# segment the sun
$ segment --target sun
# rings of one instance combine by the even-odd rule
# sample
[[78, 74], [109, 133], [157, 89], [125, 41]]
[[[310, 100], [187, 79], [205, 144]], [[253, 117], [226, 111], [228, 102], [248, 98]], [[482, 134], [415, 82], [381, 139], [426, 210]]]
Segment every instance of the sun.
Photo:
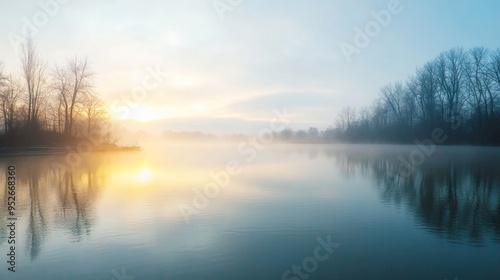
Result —
[[139, 182], [144, 183], [149, 182], [151, 179], [152, 173], [150, 169], [148, 167], [144, 166], [138, 171], [138, 172], [136, 177]]

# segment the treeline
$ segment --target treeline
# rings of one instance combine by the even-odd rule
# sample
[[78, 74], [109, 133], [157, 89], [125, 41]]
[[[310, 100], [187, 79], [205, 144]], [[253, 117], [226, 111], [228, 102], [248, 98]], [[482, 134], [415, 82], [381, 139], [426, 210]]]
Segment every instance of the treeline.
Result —
[[110, 137], [107, 127], [107, 115], [103, 103], [94, 90], [94, 74], [86, 58], [75, 57], [70, 59], [63, 65], [49, 65], [40, 55], [32, 39], [28, 38], [19, 51], [20, 75], [6, 74], [0, 63], [0, 144], [7, 145], [56, 144], [64, 144], [69, 141], [80, 138], [96, 141], [106, 142]]
[[500, 144], [500, 50], [493, 51], [480, 47], [467, 50], [456, 48], [441, 53], [438, 57], [422, 66], [406, 81], [386, 85], [380, 90], [380, 94], [371, 108], [364, 108], [358, 109], [351, 107], [344, 108], [338, 116], [333, 132], [337, 140], [349, 142], [369, 142], [412, 143], [417, 139], [427, 139], [435, 129], [442, 129], [447, 137], [446, 144], [466, 144], [489, 145]]
[[313, 127], [306, 130], [296, 130], [286, 129], [273, 133], [273, 139], [284, 142], [301, 143], [332, 143], [337, 142], [360, 143], [413, 143], [417, 140], [432, 139], [434, 131], [438, 130], [448, 144], [500, 145], [500, 49], [492, 51], [482, 47], [469, 49], [455, 48], [444, 52], [431, 61], [420, 67], [406, 81], [389, 84], [381, 89], [378, 97], [371, 107], [357, 108], [348, 106], [342, 109], [333, 125], [321, 131]]

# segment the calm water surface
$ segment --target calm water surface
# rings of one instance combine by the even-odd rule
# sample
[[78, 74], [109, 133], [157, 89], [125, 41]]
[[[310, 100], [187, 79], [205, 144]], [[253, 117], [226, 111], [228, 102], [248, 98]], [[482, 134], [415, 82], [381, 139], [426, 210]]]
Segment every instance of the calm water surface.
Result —
[[[7, 166], [14, 165], [17, 170], [17, 273], [7, 271], [7, 230], [6, 191], [1, 191], [0, 228], [0, 279], [259, 279], [461, 279], [500, 279], [500, 148], [443, 147], [412, 165], [407, 160], [414, 146], [379, 146], [273, 145], [255, 153], [247, 151], [238, 152], [238, 145], [171, 144], [145, 146], [142, 152], [91, 155], [65, 171], [56, 165], [67, 160], [63, 157], [32, 157], [0, 159], [0, 182], [4, 187]], [[233, 175], [223, 176], [228, 164], [240, 166]], [[216, 182], [223, 185], [229, 179], [227, 186], [217, 189]]]

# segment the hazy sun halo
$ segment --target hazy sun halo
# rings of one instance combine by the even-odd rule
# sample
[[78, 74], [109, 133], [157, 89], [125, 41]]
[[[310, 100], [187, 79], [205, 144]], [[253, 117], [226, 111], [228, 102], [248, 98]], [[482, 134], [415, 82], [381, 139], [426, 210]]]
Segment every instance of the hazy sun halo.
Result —
[[152, 173], [150, 169], [148, 167], [144, 166], [138, 171], [137, 176], [137, 180], [142, 183], [144, 183], [150, 181]]
[[159, 110], [152, 106], [147, 104], [142, 103], [138, 104], [139, 103], [134, 103], [127, 107], [120, 111], [118, 111], [111, 116], [116, 119], [129, 120], [139, 121], [144, 122], [162, 119], [163, 117]]

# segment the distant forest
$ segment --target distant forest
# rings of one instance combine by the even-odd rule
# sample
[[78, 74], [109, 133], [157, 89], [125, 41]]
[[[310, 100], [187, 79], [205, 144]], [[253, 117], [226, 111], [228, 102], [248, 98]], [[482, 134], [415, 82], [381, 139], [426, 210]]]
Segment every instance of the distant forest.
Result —
[[94, 76], [87, 59], [75, 57], [67, 60], [65, 65], [49, 65], [40, 55], [33, 40], [29, 38], [19, 49], [20, 75], [6, 74], [0, 63], [0, 145], [7, 146], [23, 146], [39, 144], [54, 145], [65, 145], [83, 139], [105, 142], [111, 137], [108, 131], [107, 113], [101, 100], [94, 90], [93, 80]]
[[443, 131], [447, 144], [500, 145], [500, 49], [493, 51], [480, 47], [468, 50], [456, 48], [443, 52], [433, 60], [418, 68], [415, 73], [405, 81], [386, 85], [381, 90], [373, 106], [366, 108], [344, 107], [332, 126], [323, 131], [312, 128], [305, 130], [294, 131], [287, 129], [277, 133], [277, 139], [295, 142], [340, 142], [363, 143], [413, 143], [417, 140], [430, 139], [435, 128]]

